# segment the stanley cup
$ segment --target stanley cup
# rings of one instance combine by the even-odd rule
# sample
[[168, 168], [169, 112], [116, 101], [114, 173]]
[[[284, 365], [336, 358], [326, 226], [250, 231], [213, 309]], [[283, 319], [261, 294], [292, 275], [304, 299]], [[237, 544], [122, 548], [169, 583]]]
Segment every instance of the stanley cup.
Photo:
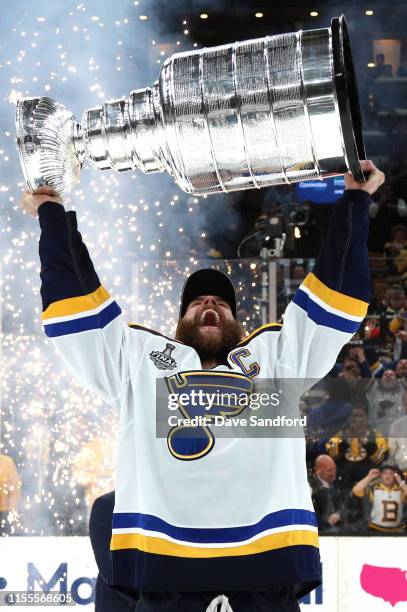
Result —
[[18, 102], [16, 116], [17, 143], [22, 167], [28, 187], [31, 191], [48, 184], [61, 194], [69, 192], [78, 180], [83, 163], [87, 160], [99, 170], [113, 169], [120, 172], [138, 169], [146, 173], [167, 171], [185, 192], [198, 195], [241, 190], [327, 177], [351, 171], [356, 180], [364, 181], [359, 159], [365, 159], [358, 96], [345, 17], [332, 19], [331, 27], [272, 36], [188, 52], [175, 54], [163, 63], [158, 81], [151, 87], [135, 90], [127, 97], [110, 100], [102, 106], [85, 111], [80, 125], [66, 107], [46, 97], [24, 98]]

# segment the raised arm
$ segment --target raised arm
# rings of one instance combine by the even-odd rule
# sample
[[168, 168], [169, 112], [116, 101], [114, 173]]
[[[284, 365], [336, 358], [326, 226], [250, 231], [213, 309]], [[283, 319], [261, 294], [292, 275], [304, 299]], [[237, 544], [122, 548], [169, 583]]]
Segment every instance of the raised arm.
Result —
[[362, 184], [355, 182], [350, 174], [345, 175], [345, 193], [336, 206], [331, 218], [328, 232], [313, 272], [307, 276], [295, 294], [285, 313], [283, 325], [279, 340], [279, 359], [281, 376], [299, 378], [305, 381], [322, 378], [331, 370], [341, 349], [352, 337], [359, 327], [366, 314], [370, 295], [370, 278], [367, 243], [370, 197], [384, 181], [384, 175], [369, 160], [361, 163], [365, 172], [370, 173], [367, 182]]
[[67, 367], [82, 386], [96, 392], [108, 403], [113, 403], [124, 392], [128, 378], [128, 342], [129, 328], [122, 318], [121, 309], [102, 285], [95, 271], [87, 249], [77, 228], [76, 212], [66, 210], [55, 193], [45, 187], [34, 195], [26, 193], [20, 205], [32, 216], [38, 216], [41, 229], [39, 248], [41, 264], [41, 275], [42, 319], [46, 335], [50, 338]]
[[373, 480], [377, 479], [380, 475], [380, 469], [371, 469], [366, 476], [354, 485], [352, 489], [352, 494], [357, 497], [363, 497], [367, 489]]

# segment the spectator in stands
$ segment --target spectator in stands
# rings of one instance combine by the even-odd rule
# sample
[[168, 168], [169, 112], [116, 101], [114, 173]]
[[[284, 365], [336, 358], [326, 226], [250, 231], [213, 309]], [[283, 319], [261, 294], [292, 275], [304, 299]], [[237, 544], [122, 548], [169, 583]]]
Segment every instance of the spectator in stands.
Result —
[[328, 378], [326, 381], [327, 397], [320, 405], [313, 408], [307, 416], [307, 425], [314, 437], [317, 433], [319, 438], [329, 438], [340, 429], [344, 428], [348, 425], [348, 421], [352, 411], [352, 407], [350, 403], [351, 391], [344, 378]]
[[[396, 195], [393, 185], [389, 182], [378, 191], [374, 200], [370, 205], [369, 212], [371, 219], [369, 235], [369, 250], [378, 252], [379, 253], [383, 252], [384, 247], [389, 238], [391, 228], [404, 222], [406, 217], [405, 194], [399, 187]], [[406, 176], [406, 184], [407, 182], [407, 174]]]
[[371, 379], [371, 373], [369, 365], [366, 359], [363, 347], [359, 346], [350, 348], [348, 354], [344, 359], [342, 369], [337, 376], [344, 379], [349, 389], [350, 394], [349, 399], [350, 403], [367, 405], [366, 391]]
[[399, 314], [403, 312], [405, 306], [406, 296], [404, 289], [399, 285], [394, 285], [387, 289], [384, 299], [381, 302], [377, 309], [377, 313], [380, 318], [380, 324], [381, 336], [388, 339], [393, 337], [396, 333], [401, 328], [401, 324], [398, 318]]
[[376, 349], [372, 346], [368, 346], [365, 350], [366, 358], [369, 365], [370, 370], [372, 378], [381, 378], [384, 372], [387, 368], [386, 364], [382, 362]]
[[372, 468], [365, 477], [355, 484], [352, 490], [353, 495], [360, 498], [366, 497], [370, 503], [369, 521], [368, 526], [369, 530], [385, 532], [403, 531], [405, 527], [403, 517], [403, 511], [405, 503], [407, 500], [407, 485], [394, 466], [386, 464], [379, 469]]
[[350, 379], [355, 378], [370, 378], [372, 375], [369, 363], [366, 356], [365, 351], [362, 345], [358, 346], [348, 345], [346, 349], [346, 354], [343, 360], [342, 364], [338, 362], [331, 371], [331, 376], [339, 376]]
[[407, 377], [407, 359], [400, 359], [397, 364], [395, 369], [395, 373], [396, 377], [402, 379], [406, 379]]
[[385, 56], [382, 52], [376, 55], [375, 65], [370, 72], [370, 76], [374, 79], [381, 77], [392, 77], [393, 75], [392, 68], [391, 64], [385, 64]]
[[[393, 294], [394, 296], [389, 305], [387, 309], [387, 312], [394, 315], [393, 319], [401, 315], [400, 325], [399, 323], [398, 329], [392, 330], [393, 333], [402, 327], [402, 323], [406, 320], [407, 316], [407, 296], [406, 292], [404, 288], [401, 284], [393, 285]], [[403, 318], [403, 313], [406, 315]]]
[[391, 240], [385, 244], [384, 249], [389, 272], [393, 274], [402, 274], [407, 268], [407, 227], [401, 224], [394, 226], [391, 230]]
[[403, 397], [403, 406], [405, 414], [401, 417], [392, 423], [389, 432], [389, 458], [391, 462], [399, 466], [407, 478], [407, 392], [404, 392]]
[[[407, 215], [407, 203], [403, 198], [399, 197], [395, 204], [391, 201], [395, 200], [395, 196], [389, 190], [391, 200], [387, 203], [387, 210], [392, 209], [397, 215], [400, 219], [404, 219]], [[380, 210], [380, 199], [377, 201], [372, 201], [369, 207], [369, 215], [372, 219], [376, 218]]]
[[305, 278], [307, 273], [303, 264], [296, 262], [296, 263], [291, 270], [289, 279], [285, 279], [284, 284], [284, 289], [285, 297], [287, 302], [292, 298], [298, 288], [301, 284]]
[[348, 359], [354, 359], [359, 367], [360, 375], [364, 378], [370, 379], [371, 375], [371, 371], [365, 352], [363, 345], [357, 346], [350, 346], [348, 353]]
[[404, 309], [405, 302], [406, 296], [404, 291], [402, 287], [398, 285], [394, 285], [386, 290], [385, 296], [379, 308], [379, 314], [392, 315], [397, 315], [400, 311]]
[[326, 532], [335, 533], [344, 525], [346, 518], [346, 512], [342, 494], [335, 485], [337, 471], [335, 461], [327, 455], [324, 454], [317, 457], [314, 464], [313, 475], [310, 480], [310, 484], [313, 502], [318, 521], [319, 531], [322, 533]]
[[407, 77], [407, 63], [401, 63], [398, 68], [397, 73], [397, 77]]
[[407, 304], [407, 300], [404, 300], [404, 306], [396, 315], [391, 321], [389, 325], [389, 328], [391, 332], [395, 337], [393, 352], [393, 358], [396, 360], [407, 358], [407, 310], [406, 308]]
[[338, 431], [325, 445], [327, 453], [334, 459], [337, 465], [338, 475], [345, 486], [349, 488], [363, 477], [368, 470], [381, 464], [386, 457], [388, 452], [388, 445], [387, 441], [382, 434], [374, 429], [369, 428], [367, 413], [367, 409], [362, 405], [353, 406], [349, 426], [343, 430]]
[[15, 525], [17, 521], [17, 514], [21, 496], [21, 481], [15, 463], [9, 455], [0, 454], [0, 536], [7, 535], [13, 533], [13, 524]]
[[373, 379], [367, 391], [369, 426], [373, 429], [379, 430], [384, 436], [388, 436], [389, 430], [392, 423], [398, 418], [404, 414], [403, 403], [403, 395], [405, 391], [405, 386], [401, 380], [397, 378], [394, 370], [390, 369], [386, 369], [381, 378]]
[[361, 378], [361, 371], [358, 363], [356, 359], [352, 357], [348, 356], [344, 358], [342, 366], [339, 371], [338, 375], [346, 379], [357, 379]]

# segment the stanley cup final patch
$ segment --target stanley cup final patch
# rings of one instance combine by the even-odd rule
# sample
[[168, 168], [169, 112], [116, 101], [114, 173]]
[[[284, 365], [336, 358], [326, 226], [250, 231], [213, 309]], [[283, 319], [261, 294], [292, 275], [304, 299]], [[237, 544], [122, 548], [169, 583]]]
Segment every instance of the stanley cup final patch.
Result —
[[157, 368], [164, 370], [167, 369], [171, 370], [175, 368], [177, 364], [175, 360], [171, 354], [175, 348], [174, 344], [167, 343], [166, 348], [162, 351], [152, 351], [150, 354], [150, 359], [153, 361]]

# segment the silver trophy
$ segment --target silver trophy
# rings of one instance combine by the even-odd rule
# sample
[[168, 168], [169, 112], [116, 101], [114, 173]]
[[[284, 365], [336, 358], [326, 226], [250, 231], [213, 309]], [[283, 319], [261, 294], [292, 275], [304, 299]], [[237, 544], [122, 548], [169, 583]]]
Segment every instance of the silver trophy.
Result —
[[139, 169], [145, 173], [167, 171], [185, 192], [198, 195], [241, 190], [327, 177], [351, 171], [356, 180], [364, 181], [359, 159], [365, 159], [358, 96], [345, 17], [332, 19], [331, 27], [279, 35], [176, 54], [163, 63], [158, 81], [151, 87], [135, 90], [127, 97], [110, 100], [101, 106], [85, 111], [80, 125], [66, 107], [46, 97], [24, 98], [18, 102], [16, 114], [17, 143], [22, 167], [28, 187], [31, 191], [48, 184], [61, 194], [69, 192], [79, 179], [81, 167], [86, 160], [100, 170], [113, 169], [120, 172]]

